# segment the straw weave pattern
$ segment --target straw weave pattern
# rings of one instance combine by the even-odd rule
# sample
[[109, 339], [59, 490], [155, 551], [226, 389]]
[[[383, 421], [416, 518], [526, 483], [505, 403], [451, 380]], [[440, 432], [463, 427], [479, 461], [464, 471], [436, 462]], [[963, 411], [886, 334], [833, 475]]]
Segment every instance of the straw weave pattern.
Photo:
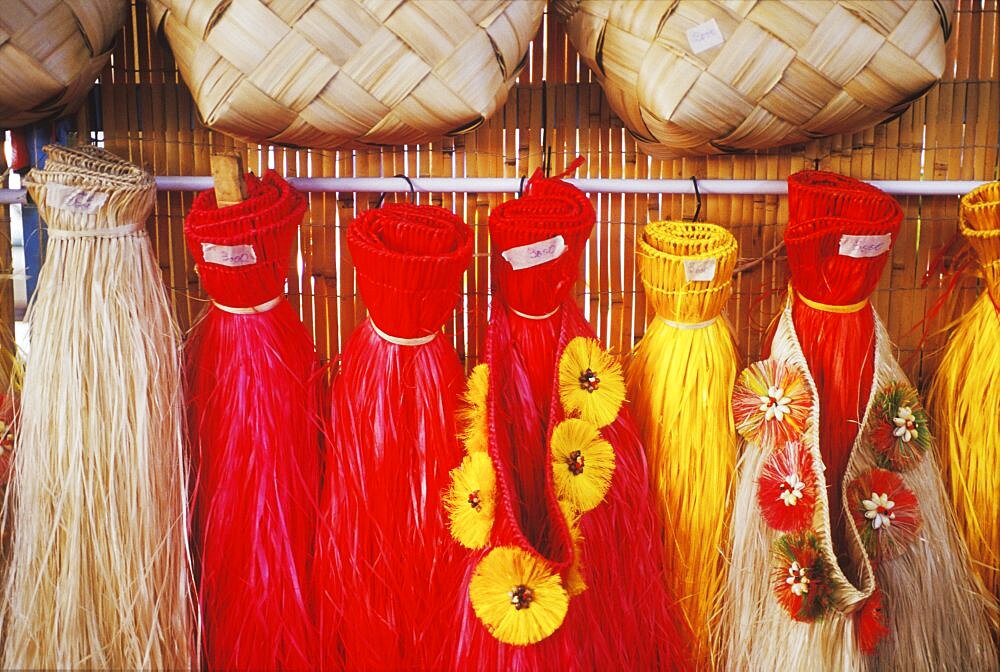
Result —
[[953, 0], [873, 2], [854, 0], [795, 2], [765, 0], [734, 2], [694, 0], [647, 2], [585, 0], [556, 2], [555, 10], [567, 20], [570, 40], [601, 83], [612, 107], [644, 150], [654, 156], [696, 155], [775, 147], [868, 128], [901, 112], [940, 78], [945, 66], [945, 41], [950, 29]]
[[14, 128], [74, 111], [89, 91], [108, 60], [114, 40], [121, 29], [128, 7], [126, 0], [4, 0], [0, 14], [0, 121], [5, 128]]
[[150, 19], [169, 42], [180, 71], [207, 126], [243, 139], [293, 146], [332, 148], [353, 144], [406, 144], [473, 130], [503, 103], [521, 68], [529, 44], [541, 20], [544, 4], [541, 0], [452, 2], [391, 0], [383, 2], [301, 0], [149, 0]]

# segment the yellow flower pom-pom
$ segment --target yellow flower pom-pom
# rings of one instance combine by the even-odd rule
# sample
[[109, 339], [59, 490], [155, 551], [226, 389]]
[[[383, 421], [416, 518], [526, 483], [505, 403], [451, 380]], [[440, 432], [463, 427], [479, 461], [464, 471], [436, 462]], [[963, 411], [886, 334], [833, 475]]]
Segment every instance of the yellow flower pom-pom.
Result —
[[618, 416], [625, 398], [625, 385], [621, 366], [617, 359], [602, 349], [598, 341], [592, 338], [576, 337], [567, 344], [560, 358], [559, 367], [559, 387], [560, 399], [567, 415], [572, 417], [578, 416], [600, 428], [611, 424]]
[[588, 422], [578, 419], [568, 419], [559, 423], [553, 431], [551, 439], [551, 454], [554, 486], [557, 498], [567, 502], [582, 513], [592, 510], [602, 502], [610, 487], [615, 467], [615, 455], [611, 444], [602, 438], [598, 428]]
[[550, 571], [545, 561], [517, 548], [500, 547], [494, 549], [480, 561], [475, 569], [469, 585], [469, 597], [475, 613], [494, 637], [504, 643], [521, 646], [532, 644], [546, 638], [560, 627], [568, 610], [569, 596], [563, 586], [559, 575]]
[[460, 431], [459, 435], [463, 442], [467, 453], [486, 452], [488, 444], [487, 405], [489, 377], [489, 370], [487, 364], [480, 364], [474, 367], [467, 380], [466, 389], [462, 396], [464, 404], [458, 414], [458, 420]]
[[488, 543], [494, 519], [496, 502], [495, 489], [496, 478], [494, 468], [488, 455], [482, 451], [465, 457], [460, 466], [451, 471], [451, 484], [444, 496], [444, 505], [449, 517], [451, 534], [459, 543], [468, 548], [475, 549], [483, 548]]
[[579, 526], [581, 515], [570, 502], [560, 500], [559, 505], [566, 520], [574, 550], [574, 561], [566, 571], [564, 576], [565, 584], [568, 593], [572, 598], [585, 591], [588, 587], [584, 579], [581, 554], [583, 538]]

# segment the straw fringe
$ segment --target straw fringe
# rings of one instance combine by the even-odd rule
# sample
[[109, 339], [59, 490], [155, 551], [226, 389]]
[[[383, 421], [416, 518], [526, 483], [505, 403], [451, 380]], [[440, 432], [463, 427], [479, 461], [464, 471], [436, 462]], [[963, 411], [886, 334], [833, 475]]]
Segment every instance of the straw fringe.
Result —
[[[183, 441], [179, 336], [148, 239], [143, 232], [119, 237], [52, 238], [28, 315], [33, 337], [26, 370], [13, 479], [3, 515], [15, 534], [2, 609], [5, 668], [188, 668], [197, 664], [186, 519], [187, 465]], [[48, 170], [31, 172], [25, 182], [50, 228], [71, 231], [90, 230], [147, 220], [155, 194], [151, 176], [121, 179], [76, 166], [51, 159]], [[91, 214], [54, 209], [49, 201], [54, 184], [107, 195], [106, 206]]]
[[985, 290], [955, 328], [940, 364], [928, 398], [929, 405], [937, 422], [941, 446], [940, 455], [959, 527], [987, 590], [1000, 598], [1000, 471], [995, 466], [1000, 460], [1000, 382], [1000, 311], [997, 300], [1000, 295], [1000, 182], [983, 186], [965, 197], [962, 203], [961, 231], [976, 250], [982, 263], [986, 285]]
[[[724, 548], [727, 542], [732, 477], [734, 469], [736, 438], [731, 405], [731, 392], [737, 371], [737, 357], [733, 335], [724, 318], [699, 329], [680, 329], [669, 325], [663, 320], [702, 321], [719, 315], [731, 291], [730, 277], [736, 260], [736, 243], [730, 233], [714, 225], [656, 221], [645, 228], [638, 256], [643, 281], [652, 300], [660, 319], [654, 320], [633, 352], [627, 369], [628, 390], [636, 423], [646, 449], [664, 539], [663, 554], [668, 587], [677, 598], [695, 639], [695, 660], [700, 669], [721, 669], [721, 662], [709, 639], [725, 587]], [[718, 263], [712, 281], [686, 281], [684, 262], [712, 258]]]

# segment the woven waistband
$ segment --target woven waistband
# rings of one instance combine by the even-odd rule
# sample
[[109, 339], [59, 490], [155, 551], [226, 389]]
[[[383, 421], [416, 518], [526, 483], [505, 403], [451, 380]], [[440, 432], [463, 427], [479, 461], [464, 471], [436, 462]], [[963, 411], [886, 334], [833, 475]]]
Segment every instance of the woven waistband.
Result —
[[560, 307], [558, 305], [555, 309], [543, 315], [534, 315], [523, 313], [509, 306], [509, 310], [516, 315], [523, 318], [533, 320], [543, 320], [553, 316], [558, 312]]
[[717, 321], [718, 317], [717, 316], [707, 320], [693, 323], [672, 321], [661, 317], [661, 321], [674, 328], [684, 330], [694, 330], [709, 327]]
[[426, 344], [432, 341], [437, 335], [437, 331], [426, 336], [411, 338], [403, 338], [390, 335], [380, 329], [369, 316], [369, 321], [375, 333], [387, 342], [402, 346], [417, 346]]
[[821, 303], [811, 300], [804, 296], [800, 292], [796, 292], [797, 297], [808, 306], [819, 311], [844, 314], [857, 312], [864, 308], [869, 302], [868, 297], [856, 303], [845, 305], [834, 305]]
[[244, 307], [232, 307], [221, 304], [213, 300], [212, 302], [214, 306], [223, 311], [228, 313], [241, 315], [262, 313], [267, 312], [277, 306], [284, 297], [280, 295], [274, 298], [256, 306]]
[[47, 232], [49, 239], [90, 238], [114, 238], [147, 233], [144, 224], [140, 223], [132, 223], [115, 227], [99, 229], [79, 230], [72, 230], [48, 228]]

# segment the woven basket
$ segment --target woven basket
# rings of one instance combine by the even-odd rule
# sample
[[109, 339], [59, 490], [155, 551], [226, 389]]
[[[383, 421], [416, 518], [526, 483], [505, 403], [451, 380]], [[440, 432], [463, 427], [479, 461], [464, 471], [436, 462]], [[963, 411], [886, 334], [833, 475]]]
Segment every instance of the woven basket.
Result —
[[107, 61], [112, 43], [124, 23], [128, 7], [128, 0], [1, 0], [0, 5], [0, 128], [13, 128], [73, 111], [83, 100]]
[[206, 126], [254, 142], [330, 149], [352, 144], [408, 144], [473, 130], [505, 101], [539, 25], [544, 8], [544, 0], [480, 0], [457, 2], [426, 0], [149, 0], [151, 22], [167, 38], [184, 80], [188, 84]]
[[554, 11], [567, 21], [571, 41], [602, 84], [610, 104], [645, 151], [659, 157], [708, 154], [774, 147], [867, 128], [899, 113], [937, 81], [945, 69], [945, 41], [955, 0], [813, 0], [796, 2], [773, 0], [669, 0], [665, 1], [555, 0]]

